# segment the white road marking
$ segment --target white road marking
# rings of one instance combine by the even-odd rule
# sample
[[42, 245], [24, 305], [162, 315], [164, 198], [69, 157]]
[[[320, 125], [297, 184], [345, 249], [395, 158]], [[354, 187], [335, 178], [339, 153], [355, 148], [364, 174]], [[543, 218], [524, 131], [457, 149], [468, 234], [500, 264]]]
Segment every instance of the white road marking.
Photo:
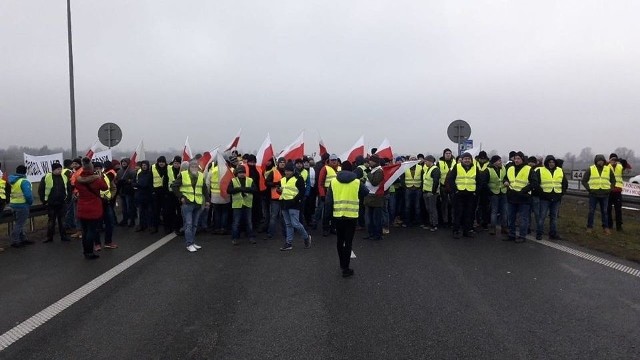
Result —
[[351, 253], [351, 257], [349, 258], [354, 259], [356, 258], [356, 257], [355, 253], [352, 251]]
[[602, 265], [606, 266], [618, 271], [629, 274], [636, 277], [640, 277], [640, 270], [612, 261], [581, 251], [549, 241], [545, 240], [540, 240], [530, 239], [533, 241], [542, 245], [546, 246], [551, 247], [564, 252]]
[[640, 209], [631, 207], [623, 206], [622, 205], [622, 209], [625, 209], [635, 211], [640, 211]]
[[0, 352], [9, 346], [48, 321], [52, 318], [106, 283], [110, 280], [167, 243], [177, 236], [174, 234], [169, 234], [106, 272], [38, 313], [0, 336]]

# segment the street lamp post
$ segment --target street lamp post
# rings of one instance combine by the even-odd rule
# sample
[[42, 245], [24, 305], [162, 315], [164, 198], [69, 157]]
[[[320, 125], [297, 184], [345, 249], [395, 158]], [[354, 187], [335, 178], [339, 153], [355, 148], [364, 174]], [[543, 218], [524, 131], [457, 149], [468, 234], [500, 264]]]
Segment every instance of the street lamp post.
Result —
[[70, 111], [71, 133], [71, 154], [73, 158], [77, 155], [76, 132], [75, 105], [74, 82], [73, 60], [72, 39], [71, 19], [71, 15], [70, 0], [67, 0], [67, 16], [68, 38], [69, 64], [69, 75], [70, 97]]

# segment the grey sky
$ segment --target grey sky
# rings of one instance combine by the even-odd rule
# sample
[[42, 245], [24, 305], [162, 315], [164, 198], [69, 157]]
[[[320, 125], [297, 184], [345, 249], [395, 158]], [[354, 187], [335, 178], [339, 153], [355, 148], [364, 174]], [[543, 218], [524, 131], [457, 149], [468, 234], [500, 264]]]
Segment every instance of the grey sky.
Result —
[[[453, 146], [445, 136], [446, 126], [454, 119], [463, 118], [472, 125], [475, 144], [504, 153], [515, 148], [530, 153], [563, 153], [591, 146], [595, 152], [607, 153], [622, 145], [638, 151], [640, 68], [639, 1], [621, 0], [608, 2], [590, 0], [534, 1], [465, 0], [429, 1], [352, 1], [72, 0], [78, 134], [78, 148], [81, 153], [95, 140], [98, 126], [107, 121], [118, 123], [125, 132], [121, 148], [133, 149], [142, 136], [148, 149], [180, 148], [187, 135], [195, 152], [228, 143], [241, 126], [243, 130], [240, 147], [248, 151], [258, 149], [268, 130], [277, 150], [285, 146], [305, 128], [307, 152], [317, 151], [318, 132], [332, 152], [342, 153], [364, 133], [367, 147], [377, 146], [386, 135], [396, 152], [427, 152]], [[22, 124], [4, 132], [0, 145], [70, 146], [65, 0], [1, 0], [0, 5], [0, 115], [3, 128], [18, 121]]]

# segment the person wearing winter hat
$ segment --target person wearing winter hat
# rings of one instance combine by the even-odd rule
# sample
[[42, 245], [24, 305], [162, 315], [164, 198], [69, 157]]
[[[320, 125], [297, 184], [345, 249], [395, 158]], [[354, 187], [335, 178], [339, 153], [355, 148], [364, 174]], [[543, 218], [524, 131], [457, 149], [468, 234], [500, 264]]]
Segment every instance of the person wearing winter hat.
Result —
[[92, 260], [98, 258], [98, 255], [94, 253], [94, 246], [99, 240], [98, 227], [103, 218], [104, 212], [101, 192], [109, 190], [109, 188], [103, 178], [101, 173], [96, 173], [94, 167], [89, 158], [82, 158], [82, 169], [76, 180], [76, 189], [78, 190], [77, 215], [82, 227], [82, 237], [83, 253], [86, 259]]
[[303, 238], [305, 248], [311, 247], [311, 238], [304, 227], [300, 222], [300, 209], [305, 190], [305, 183], [301, 176], [295, 174], [295, 168], [294, 163], [290, 162], [286, 164], [284, 174], [280, 181], [280, 186], [276, 189], [280, 196], [281, 209], [285, 225], [286, 233], [285, 241], [280, 251], [287, 251], [292, 250], [294, 232], [298, 231]]
[[609, 229], [613, 229], [613, 215], [615, 212], [615, 222], [617, 231], [622, 231], [622, 199], [623, 175], [625, 168], [615, 153], [611, 153], [609, 157], [609, 161], [608, 165], [613, 173], [616, 180], [616, 182], [609, 195], [607, 210], [608, 224]]
[[512, 166], [514, 165], [514, 158], [517, 153], [516, 151], [510, 151], [509, 154], [509, 158], [506, 164], [504, 164], [505, 168], [507, 169]]
[[502, 234], [507, 234], [508, 210], [506, 192], [507, 194], [507, 188], [504, 184], [506, 177], [506, 168], [502, 163], [501, 156], [495, 155], [491, 159], [487, 168], [488, 176], [488, 186], [490, 194], [490, 200], [491, 208], [489, 232], [490, 235], [495, 235], [498, 222], [498, 215], [500, 218], [501, 230]]
[[476, 193], [479, 187], [480, 179], [481, 174], [473, 162], [473, 158], [470, 153], [466, 152], [461, 155], [461, 162], [457, 163], [449, 173], [445, 184], [453, 195], [454, 200], [453, 205], [454, 210], [453, 213], [454, 218], [453, 237], [457, 239], [463, 236], [472, 238], [476, 236], [473, 229], [473, 223], [475, 215], [476, 203]]
[[26, 222], [29, 218], [30, 208], [33, 203], [32, 185], [26, 177], [27, 168], [23, 165], [18, 165], [15, 172], [8, 177], [7, 192], [7, 197], [9, 200], [9, 205], [14, 213], [14, 226], [11, 235], [11, 246], [16, 248], [28, 245], [35, 243], [27, 238], [24, 229]]
[[[530, 222], [530, 226], [528, 230], [528, 235], [532, 232], [530, 227], [536, 227], [539, 221], [540, 217], [540, 188], [536, 187], [531, 189], [531, 204], [530, 206], [532, 215], [533, 215]], [[528, 164], [535, 173], [538, 180], [537, 173], [540, 169], [541, 164], [542, 166], [542, 161], [539, 162], [537, 157], [533, 156], [529, 156], [527, 160]]]
[[[438, 188], [440, 185], [440, 170], [436, 164], [435, 166], [435, 157], [431, 155], [427, 155], [425, 158], [425, 163], [423, 171], [422, 190], [422, 194], [429, 219], [429, 228], [431, 232], [437, 231], [438, 220], [437, 201]], [[427, 229], [427, 223], [423, 228]]]
[[488, 230], [490, 222], [491, 207], [490, 202], [490, 192], [488, 187], [489, 177], [488, 169], [489, 163], [489, 159], [487, 153], [484, 151], [480, 151], [476, 159], [476, 166], [478, 171], [479, 179], [478, 187], [476, 192], [477, 200], [476, 220], [483, 230]]
[[176, 178], [173, 184], [173, 189], [175, 196], [179, 198], [181, 203], [181, 211], [183, 219], [186, 250], [192, 253], [197, 251], [203, 247], [196, 243], [196, 235], [199, 217], [202, 211], [209, 208], [210, 204], [210, 195], [205, 182], [204, 175], [200, 170], [198, 161], [194, 159], [188, 163], [188, 169], [181, 172]]
[[179, 231], [182, 227], [182, 218], [181, 213], [180, 200], [173, 191], [173, 184], [180, 173], [182, 160], [181, 156], [174, 156], [170, 165], [167, 170], [168, 182], [168, 188], [166, 206], [166, 215], [163, 215], [164, 225], [164, 230], [166, 234], [174, 232], [179, 235], [183, 234]]
[[[509, 231], [507, 240], [519, 243], [526, 241], [526, 237], [529, 226], [531, 214], [531, 190], [539, 186], [535, 172], [529, 165], [525, 163], [526, 157], [522, 152], [517, 152], [513, 159], [513, 165], [508, 168], [504, 185], [508, 187], [507, 194], [509, 225]], [[516, 229], [517, 219], [519, 219], [519, 233], [516, 238]]]
[[616, 179], [611, 167], [607, 166], [605, 158], [603, 154], [597, 154], [594, 158], [594, 164], [584, 174], [582, 180], [582, 184], [589, 193], [589, 209], [587, 223], [587, 233], [593, 232], [593, 227], [596, 204], [600, 208], [602, 224], [605, 235], [610, 235], [609, 222], [607, 211], [609, 196], [611, 189], [616, 185]]
[[326, 207], [325, 202], [325, 196], [331, 182], [336, 176], [337, 172], [341, 170], [338, 157], [336, 154], [330, 154], [327, 163], [320, 171], [318, 181], [318, 196], [319, 194], [318, 207], [321, 210], [316, 212], [316, 222], [322, 222], [322, 236], [325, 237], [331, 232], [335, 233], [335, 228], [330, 221], [331, 217], [329, 211]]
[[547, 155], [543, 163], [543, 167], [538, 168], [537, 174], [540, 187], [540, 214], [536, 228], [536, 239], [541, 241], [544, 230], [544, 225], [545, 219], [549, 216], [550, 223], [549, 240], [560, 240], [557, 230], [557, 222], [561, 200], [568, 187], [568, 182], [564, 174], [563, 169], [557, 166], [556, 160], [553, 155]]
[[151, 167], [153, 194], [151, 206], [152, 209], [150, 225], [150, 233], [157, 233], [160, 220], [160, 215], [168, 215], [167, 213], [168, 207], [166, 203], [168, 198], [167, 195], [169, 191], [169, 181], [167, 161], [165, 156], [159, 156], [156, 161]]
[[378, 191], [384, 179], [382, 168], [380, 164], [381, 160], [378, 155], [374, 154], [369, 157], [369, 166], [370, 170], [367, 174], [365, 184], [369, 192], [364, 198], [363, 203], [365, 207], [365, 217], [368, 234], [364, 239], [378, 240], [382, 240], [383, 230], [383, 208], [385, 204], [385, 199], [384, 194], [380, 191]]
[[238, 165], [235, 170], [235, 176], [229, 184], [226, 192], [231, 196], [231, 200], [233, 212], [232, 231], [232, 245], [238, 245], [240, 236], [240, 227], [243, 223], [250, 243], [256, 244], [252, 218], [253, 196], [257, 193], [258, 189], [255, 183], [251, 177], [247, 176], [246, 170], [244, 165]]
[[53, 163], [51, 167], [51, 172], [42, 177], [38, 191], [40, 200], [43, 204], [47, 205], [47, 213], [48, 217], [47, 228], [47, 237], [43, 242], [47, 243], [53, 241], [56, 223], [58, 224], [61, 241], [70, 241], [69, 237], [65, 234], [64, 223], [65, 209], [67, 198], [71, 196], [72, 189], [68, 177], [62, 173], [63, 169], [59, 163]]
[[273, 238], [276, 234], [276, 228], [278, 223], [281, 224], [282, 232], [285, 237], [285, 228], [281, 212], [280, 194], [277, 190], [280, 186], [281, 180], [285, 175], [286, 160], [283, 156], [277, 159], [276, 167], [271, 171], [270, 171], [266, 178], [266, 185], [270, 192], [270, 202], [269, 213], [270, 215], [269, 224], [267, 228], [267, 233], [265, 240]]
[[441, 175], [440, 178], [440, 195], [441, 205], [439, 215], [440, 223], [446, 227], [450, 227], [452, 223], [452, 201], [451, 194], [445, 185], [446, 178], [449, 172], [455, 165], [456, 161], [453, 157], [453, 152], [448, 148], [444, 148], [442, 157], [441, 157], [437, 164], [440, 170]]
[[316, 203], [317, 195], [316, 178], [315, 169], [311, 164], [312, 158], [305, 156], [303, 159], [303, 167], [308, 173], [309, 184], [309, 189], [307, 197], [304, 201], [303, 208], [303, 217], [307, 226], [312, 226], [314, 222], [313, 216], [315, 212]]
[[135, 222], [137, 217], [137, 210], [134, 198], [135, 191], [132, 184], [135, 182], [136, 174], [134, 167], [129, 158], [124, 158], [120, 160], [121, 167], [116, 176], [116, 185], [118, 189], [118, 194], [120, 197], [120, 202], [122, 214], [122, 219], [119, 225], [132, 227], [135, 226]]

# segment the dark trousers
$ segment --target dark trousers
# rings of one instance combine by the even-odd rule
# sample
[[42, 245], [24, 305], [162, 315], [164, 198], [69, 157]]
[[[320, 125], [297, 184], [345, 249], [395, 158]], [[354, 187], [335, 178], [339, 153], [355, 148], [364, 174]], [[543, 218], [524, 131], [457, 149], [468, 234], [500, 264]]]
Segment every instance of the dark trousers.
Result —
[[175, 195], [172, 192], [168, 193], [166, 198], [166, 202], [163, 213], [164, 227], [166, 232], [170, 232], [175, 230], [179, 230], [182, 226], [182, 221], [181, 210], [180, 206], [179, 201]]
[[262, 209], [261, 202], [262, 204], [262, 198], [261, 194], [254, 194], [252, 202], [251, 215], [252, 228], [254, 229], [258, 229], [261, 223], [263, 218]]
[[305, 222], [308, 225], [312, 225], [314, 221], [313, 216], [315, 211], [316, 205], [317, 194], [317, 190], [315, 187], [310, 189], [309, 195], [305, 201], [303, 210]]
[[121, 203], [122, 217], [122, 222], [125, 223], [134, 224], [137, 216], [136, 215], [137, 212], [133, 194], [120, 194]]
[[153, 224], [153, 201], [146, 201], [146, 200], [138, 203], [139, 220], [139, 224], [140, 228], [145, 229]]
[[486, 191], [482, 191], [478, 193], [477, 200], [478, 200], [477, 215], [478, 224], [482, 226], [483, 228], [487, 228], [491, 221], [491, 211], [490, 192]]
[[453, 205], [454, 209], [453, 213], [454, 217], [454, 231], [459, 231], [461, 230], [466, 233], [472, 230], [476, 205], [476, 198], [474, 193], [465, 191], [461, 191], [456, 193], [453, 199]]
[[[108, 202], [103, 202], [103, 210], [104, 214], [103, 216], [105, 240], [105, 244], [112, 244], [113, 233], [116, 221], [115, 212], [112, 204]], [[100, 244], [100, 238], [98, 234], [95, 241], [95, 244], [98, 245]]]
[[608, 227], [613, 229], [613, 225], [612, 208], [613, 208], [615, 212], [615, 222], [617, 231], [622, 229], [622, 192], [611, 192], [609, 196], [609, 202], [607, 207]]
[[93, 248], [94, 244], [98, 238], [98, 234], [97, 229], [99, 223], [102, 219], [94, 220], [80, 220], [82, 229], [82, 238], [83, 252], [86, 256], [93, 253]]
[[149, 225], [153, 227], [158, 227], [160, 223], [160, 216], [163, 215], [163, 222], [165, 221], [164, 216], [166, 212], [166, 207], [167, 191], [161, 189], [161, 190], [156, 189], [153, 195], [153, 200], [152, 204], [153, 210], [152, 219]]
[[47, 209], [48, 209], [47, 237], [47, 240], [52, 240], [55, 233], [55, 227], [57, 223], [60, 234], [61, 239], [66, 238], [64, 227], [64, 222], [66, 211], [66, 204], [57, 204], [55, 205], [49, 204]]
[[337, 242], [337, 248], [339, 259], [341, 269], [345, 270], [349, 268], [352, 248], [352, 244], [358, 219], [356, 218], [338, 217], [340, 218], [334, 218], [334, 223], [336, 224]]

